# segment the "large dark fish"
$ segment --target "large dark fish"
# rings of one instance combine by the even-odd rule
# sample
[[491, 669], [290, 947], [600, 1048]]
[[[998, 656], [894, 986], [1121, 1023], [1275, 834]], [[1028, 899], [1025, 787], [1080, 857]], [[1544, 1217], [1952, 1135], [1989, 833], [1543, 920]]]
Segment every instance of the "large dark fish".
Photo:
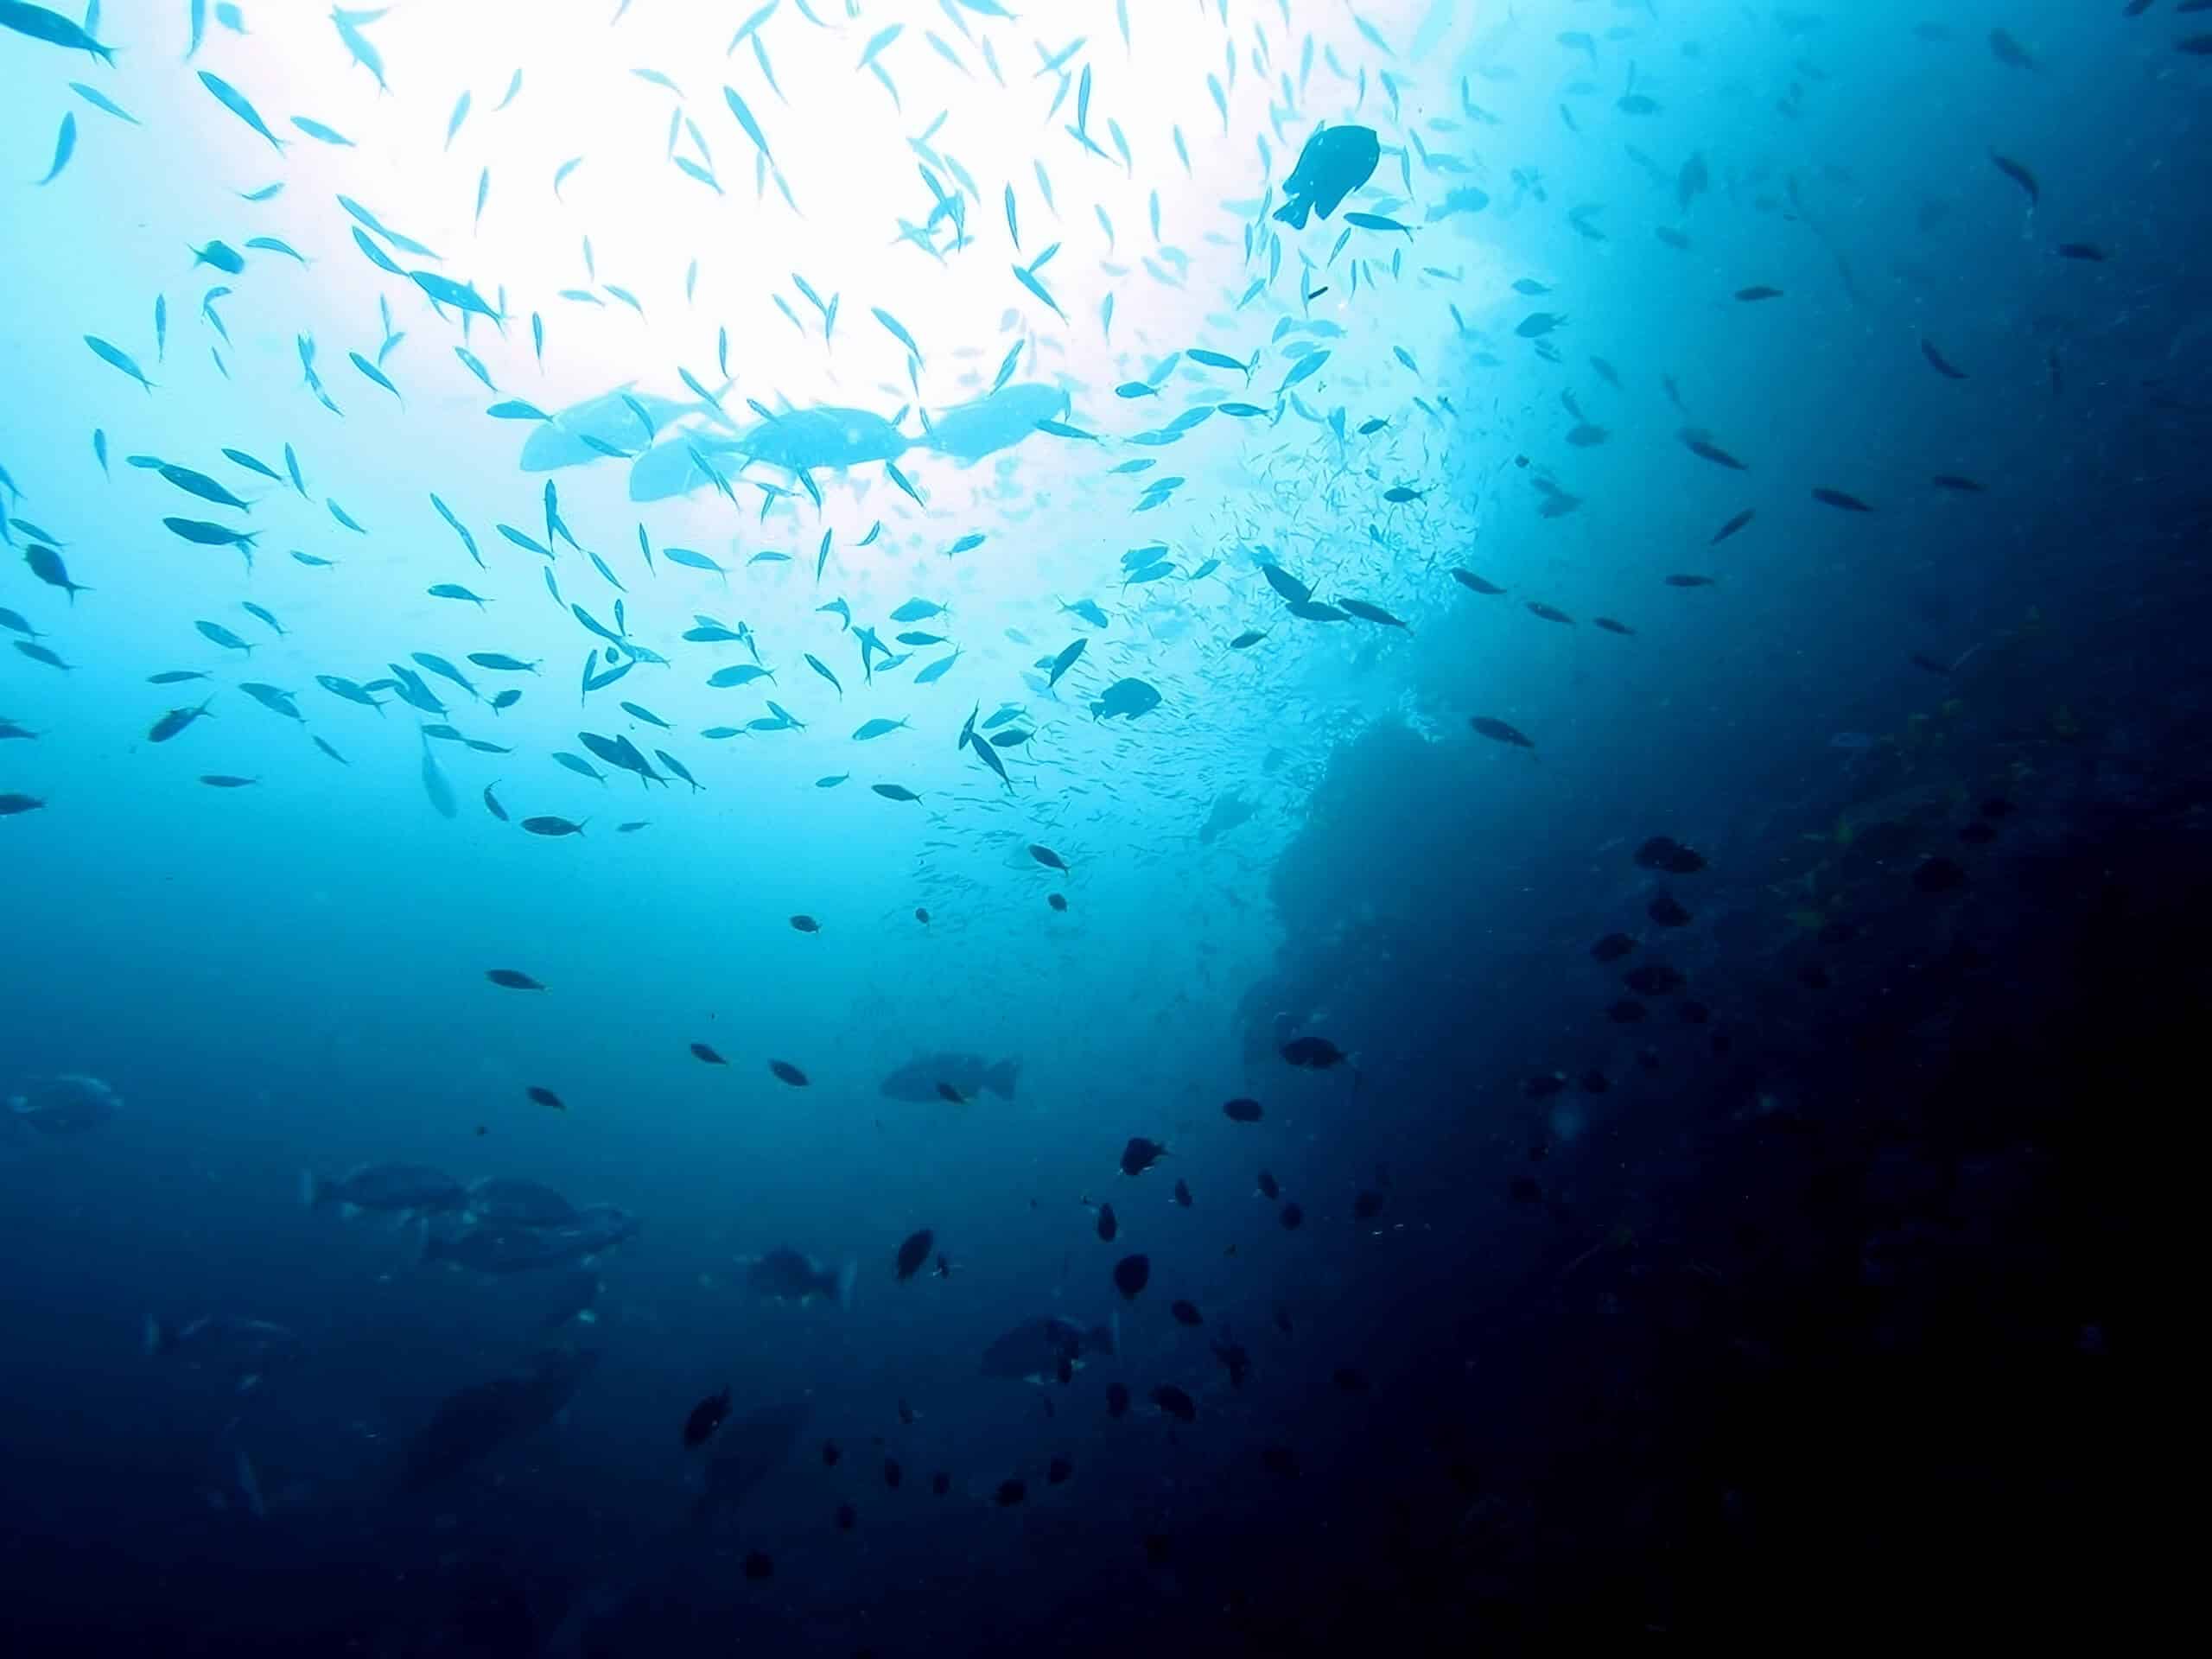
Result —
[[823, 405], [785, 414], [740, 434], [735, 447], [751, 460], [794, 474], [804, 471], [845, 468], [868, 462], [896, 460], [909, 446], [909, 440], [886, 419], [866, 410]]
[[590, 464], [615, 452], [642, 452], [665, 429], [693, 416], [728, 425], [714, 406], [706, 403], [685, 404], [632, 390], [633, 382], [553, 413], [546, 422], [534, 424], [520, 456], [522, 471], [537, 473]]
[[50, 1135], [70, 1135], [98, 1128], [114, 1118], [121, 1102], [111, 1086], [98, 1078], [79, 1074], [66, 1074], [23, 1084], [4, 1101], [7, 1121]]
[[434, 1227], [425, 1236], [422, 1256], [424, 1263], [444, 1262], [480, 1273], [495, 1274], [544, 1270], [584, 1263], [636, 1236], [642, 1228], [637, 1217], [615, 1205], [594, 1204], [577, 1210], [570, 1219], [558, 1225], [533, 1225], [510, 1220], [466, 1221], [456, 1226]]
[[1990, 156], [1992, 162], [2018, 186], [2027, 196], [2031, 212], [2039, 204], [2040, 194], [2039, 183], [2033, 174], [2022, 163], [1992, 150]]
[[1017, 383], [947, 410], [925, 422], [925, 434], [919, 446], [962, 461], [974, 461], [1035, 435], [1039, 421], [1058, 419], [1070, 412], [1069, 395], [1058, 388], [1037, 383]]
[[918, 1057], [893, 1072], [881, 1082], [880, 1091], [887, 1097], [920, 1103], [941, 1100], [939, 1084], [949, 1084], [969, 1099], [986, 1088], [1005, 1100], [1014, 1100], [1021, 1062], [1005, 1058], [994, 1063], [977, 1054], [941, 1052]]
[[1119, 715], [1133, 720], [1157, 707], [1160, 701], [1160, 693], [1144, 680], [1124, 677], [1111, 684], [1102, 697], [1090, 704], [1095, 719], [1105, 720]]
[[1345, 197], [1363, 185], [1372, 175], [1380, 159], [1379, 142], [1374, 130], [1357, 124], [1319, 128], [1308, 138], [1285, 185], [1286, 202], [1272, 217], [1300, 231], [1306, 226], [1309, 212], [1325, 220]]
[[741, 1258], [746, 1288], [766, 1300], [805, 1304], [819, 1299], [830, 1301], [842, 1309], [850, 1310], [857, 1280], [857, 1263], [849, 1262], [834, 1269], [797, 1250], [780, 1246], [760, 1256]]
[[1203, 843], [1211, 843], [1219, 836], [1240, 825], [1252, 817], [1256, 810], [1255, 804], [1232, 791], [1217, 798], [1208, 817], [1198, 831], [1198, 839]]
[[1113, 1321], [1085, 1329], [1066, 1319], [1053, 1316], [1027, 1319], [991, 1343], [982, 1353], [982, 1374], [996, 1378], [1043, 1382], [1061, 1377], [1063, 1365], [1071, 1373], [1090, 1355], [1114, 1356], [1118, 1347], [1118, 1315]]
[[417, 1493], [443, 1484], [510, 1441], [538, 1429], [559, 1414], [600, 1360], [596, 1351], [543, 1352], [533, 1358], [528, 1371], [465, 1388], [448, 1396], [427, 1425], [408, 1440], [401, 1453], [397, 1483], [402, 1492]]
[[810, 1417], [810, 1408], [802, 1402], [770, 1406], [725, 1421], [715, 1438], [715, 1453], [704, 1469], [704, 1487], [692, 1510], [693, 1525], [706, 1525], [738, 1503], [785, 1461]]
[[1505, 721], [1491, 717], [1475, 716], [1470, 719], [1470, 726], [1479, 735], [1510, 746], [1533, 749], [1535, 746], [1531, 739]]

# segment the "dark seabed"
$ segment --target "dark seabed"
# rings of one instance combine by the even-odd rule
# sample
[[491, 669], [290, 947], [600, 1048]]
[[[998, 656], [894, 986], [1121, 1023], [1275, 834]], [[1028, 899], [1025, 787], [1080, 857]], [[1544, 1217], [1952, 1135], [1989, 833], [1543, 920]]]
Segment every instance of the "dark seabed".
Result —
[[1714, 0], [793, 0], [31, 4], [0, 0], [0, 1626], [10, 1653], [429, 1656], [1386, 1654], [2138, 1643], [2168, 1581], [2178, 1433], [2146, 1382], [2190, 1211], [2179, 1178], [2212, 1005], [2212, 486], [2210, 10], [2180, 0], [1726, 4]]

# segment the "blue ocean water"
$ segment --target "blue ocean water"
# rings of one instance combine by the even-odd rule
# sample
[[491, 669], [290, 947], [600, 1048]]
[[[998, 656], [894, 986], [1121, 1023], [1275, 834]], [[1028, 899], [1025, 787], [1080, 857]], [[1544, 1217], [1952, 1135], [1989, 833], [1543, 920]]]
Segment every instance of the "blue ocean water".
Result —
[[[1743, 1637], [1795, 1617], [2050, 1629], [2095, 1598], [2130, 1426], [2123, 1203], [2094, 1105], [2148, 1094], [2201, 1015], [2206, 777], [2204, 125], [2212, 23], [2183, 3], [1725, 6], [1681, 0], [1053, 0], [162, 4], [0, 5], [6, 327], [0, 333], [0, 837], [11, 944], [0, 976], [0, 1470], [9, 1624], [38, 1652], [130, 1641], [205, 1653], [1308, 1652]], [[2063, 1567], [2082, 1602], [1987, 1601], [1991, 1586]]]

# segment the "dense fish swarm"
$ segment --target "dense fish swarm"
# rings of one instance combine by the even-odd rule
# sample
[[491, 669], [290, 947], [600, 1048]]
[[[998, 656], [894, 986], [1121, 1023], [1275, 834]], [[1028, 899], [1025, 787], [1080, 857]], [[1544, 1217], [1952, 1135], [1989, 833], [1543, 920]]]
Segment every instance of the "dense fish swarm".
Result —
[[[2106, 1520], [2114, 1447], [2041, 1480], [2052, 1417], [2127, 1421], [2100, 1376], [2114, 1301], [2085, 1185], [2106, 1171], [2065, 1110], [2005, 1111], [2051, 1078], [2075, 1102], [2165, 1098], [2164, 1081], [2008, 1058], [2054, 1038], [2031, 997], [2055, 982], [2108, 1029], [2168, 994], [2113, 936], [2170, 919], [2133, 872], [2202, 869], [2203, 739], [2202, 451], [2212, 356], [2188, 210], [2122, 200], [2196, 143], [2211, 0], [2034, 6], [1995, 26], [1837, 9], [1445, 0], [765, 0], [754, 6], [0, 4], [11, 312], [0, 474], [0, 833], [17, 934], [0, 1154], [21, 1317], [10, 1402], [38, 1441], [30, 1544], [115, 1575], [158, 1558], [162, 1632], [228, 1647], [242, 1584], [299, 1583], [298, 1651], [908, 1651], [1140, 1649], [1273, 1653], [1586, 1649], [1859, 1617], [1987, 1541], [1883, 1471], [1925, 1410], [2003, 1443], [1990, 1551], [2019, 1582], [2084, 1582], [2001, 1525], [2018, 1492]], [[2079, 573], [2080, 541], [2127, 531], [2123, 622]], [[2120, 63], [2140, 149], [2095, 153]], [[139, 1467], [147, 1521], [78, 1537]], [[2084, 859], [2088, 825], [2140, 830], [2141, 864]], [[1833, 1521], [1829, 1492], [1858, 1481], [1879, 1525]], [[2037, 950], [2036, 906], [2069, 921], [2064, 963]], [[2032, 1223], [2091, 1242], [2005, 1256]], [[1907, 1365], [1967, 1352], [1953, 1388]]]

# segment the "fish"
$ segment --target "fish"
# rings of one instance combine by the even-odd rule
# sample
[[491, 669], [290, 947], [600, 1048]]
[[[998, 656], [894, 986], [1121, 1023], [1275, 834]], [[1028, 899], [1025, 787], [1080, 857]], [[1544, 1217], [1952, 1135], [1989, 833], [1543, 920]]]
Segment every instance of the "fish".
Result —
[[67, 662], [54, 650], [43, 645], [29, 640], [18, 640], [13, 643], [19, 653], [29, 658], [63, 671], [73, 671], [73, 666]]
[[356, 147], [353, 141], [341, 132], [322, 122], [308, 117], [296, 115], [290, 118], [291, 124], [304, 134], [320, 142], [334, 147], [351, 148]]
[[1682, 442], [1695, 455], [1731, 470], [1748, 471], [1747, 465], [1732, 454], [1713, 444], [1707, 435], [1694, 429], [1685, 429], [1681, 435]]
[[95, 107], [130, 124], [137, 125], [143, 124], [138, 119], [100, 92], [85, 84], [73, 81], [68, 84], [71, 89]]
[[[86, 51], [111, 66], [114, 60], [114, 49], [96, 41], [86, 29], [54, 12], [22, 0], [0, 0], [0, 26], [25, 36], [68, 49]], [[96, 5], [88, 16], [97, 15]]]
[[149, 1357], [182, 1357], [182, 1363], [196, 1367], [204, 1365], [230, 1372], [238, 1392], [253, 1389], [272, 1368], [293, 1363], [306, 1351], [302, 1340], [288, 1327], [270, 1321], [231, 1315], [209, 1315], [180, 1325], [168, 1325], [150, 1315], [143, 1321], [143, 1351]]
[[1090, 704], [1094, 718], [1102, 721], [1120, 716], [1132, 721], [1158, 707], [1161, 700], [1160, 692], [1147, 682], [1133, 677], [1116, 680], [1100, 698]]
[[1410, 632], [1406, 623], [1384, 609], [1368, 601], [1353, 598], [1339, 597], [1336, 601], [1337, 606], [1348, 615], [1381, 626], [1395, 627]]
[[378, 366], [356, 352], [348, 353], [350, 361], [362, 375], [392, 395], [404, 410], [405, 397]]
[[1056, 686], [1061, 678], [1083, 654], [1087, 644], [1086, 639], [1078, 638], [1060, 652], [1052, 660], [1049, 668], [1047, 683], [1048, 687]]
[[[747, 1496], [785, 1464], [811, 1417], [811, 1408], [804, 1401], [769, 1406], [723, 1421], [713, 1438], [713, 1455], [703, 1469], [702, 1490], [691, 1510], [690, 1522], [695, 1530], [715, 1528]], [[772, 1559], [756, 1548], [746, 1555], [744, 1571], [749, 1580], [765, 1579], [772, 1573]]]
[[2019, 41], [2006, 30], [2000, 27], [1991, 29], [1987, 38], [1992, 54], [1999, 63], [2013, 67], [2032, 70], [2039, 67], [2036, 60]]
[[400, 1163], [363, 1164], [340, 1178], [324, 1177], [308, 1170], [301, 1173], [298, 1189], [301, 1204], [310, 1211], [377, 1211], [420, 1217], [457, 1211], [467, 1206], [467, 1191], [442, 1171], [426, 1166]]
[[451, 786], [426, 741], [423, 745], [420, 762], [420, 776], [427, 798], [439, 816], [450, 820], [457, 816], [458, 807]]
[[1289, 604], [1295, 605], [1310, 600], [1313, 591], [1304, 582], [1274, 563], [1262, 563], [1260, 566], [1262, 577], [1275, 592]]
[[731, 1407], [731, 1389], [726, 1386], [718, 1394], [708, 1396], [693, 1408], [688, 1415], [681, 1431], [681, 1443], [686, 1450], [696, 1450], [711, 1440], [728, 1416]]
[[1372, 128], [1353, 124], [1318, 127], [1307, 138], [1284, 186], [1285, 203], [1271, 217], [1297, 231], [1306, 228], [1310, 213], [1325, 221], [1344, 198], [1366, 183], [1381, 158], [1379, 138]]
[[203, 264], [211, 266], [228, 275], [236, 275], [244, 272], [245, 263], [243, 256], [219, 238], [193, 250], [195, 255], [194, 267]]
[[1486, 716], [1470, 717], [1469, 726], [1479, 735], [1506, 745], [1532, 749], [1535, 747], [1532, 740], [1516, 728], [1501, 720]]
[[36, 580], [63, 590], [73, 607], [76, 593], [93, 590], [72, 580], [60, 553], [54, 548], [36, 542], [28, 544], [24, 552], [25, 563]]
[[1993, 150], [1989, 152], [1992, 163], [2016, 183], [2027, 196], [2031, 213], [2040, 202], [2040, 186], [2035, 175], [2023, 164]]
[[462, 1389], [447, 1396], [428, 1422], [401, 1446], [394, 1480], [400, 1492], [417, 1495], [442, 1487], [504, 1446], [543, 1428], [565, 1409], [583, 1382], [596, 1368], [600, 1356], [593, 1350], [548, 1351], [536, 1356], [524, 1370]]
[[757, 1256], [740, 1258], [746, 1289], [764, 1300], [805, 1304], [819, 1299], [832, 1303], [843, 1311], [851, 1309], [858, 1277], [858, 1262], [850, 1261], [834, 1269], [789, 1247], [780, 1247]]
[[83, 337], [86, 345], [97, 356], [135, 381], [149, 393], [156, 388], [146, 378], [134, 359], [118, 347], [99, 337], [87, 334]]
[[238, 689], [274, 713], [298, 722], [303, 721], [291, 694], [270, 684], [248, 682], [241, 683]]
[[880, 1084], [880, 1092], [887, 1098], [925, 1103], [941, 1098], [941, 1086], [950, 1085], [963, 1097], [973, 1098], [984, 1089], [1008, 1102], [1015, 1098], [1020, 1065], [1019, 1060], [1003, 1059], [994, 1062], [974, 1053], [939, 1052], [918, 1056], [887, 1076]]
[[1057, 1316], [1044, 1316], [1023, 1320], [988, 1343], [981, 1355], [980, 1371], [986, 1377], [1042, 1384], [1065, 1381], [1094, 1357], [1113, 1357], [1119, 1351], [1118, 1317], [1086, 1327]]
[[[119, 1115], [123, 1102], [115, 1090], [101, 1079], [84, 1074], [67, 1073], [26, 1081], [4, 1098], [5, 1122], [51, 1135], [73, 1135], [99, 1128]], [[0, 816], [16, 814], [43, 804], [25, 795], [0, 796]]]
[[1933, 343], [1923, 335], [1919, 343], [1922, 354], [1932, 367], [1943, 377], [1953, 379], [1963, 379], [1968, 378], [1966, 372], [1949, 362]]
[[266, 140], [281, 154], [285, 147], [284, 143], [270, 131], [252, 104], [230, 83], [209, 71], [197, 71], [199, 79], [207, 90], [251, 129]]
[[933, 1230], [925, 1227], [909, 1235], [900, 1244], [894, 1258], [894, 1277], [901, 1282], [908, 1281], [927, 1262], [933, 1252], [935, 1242]]
[[73, 112], [65, 112], [59, 130], [53, 158], [48, 173], [35, 183], [38, 188], [49, 184], [65, 169], [74, 151], [77, 136], [76, 120]]

